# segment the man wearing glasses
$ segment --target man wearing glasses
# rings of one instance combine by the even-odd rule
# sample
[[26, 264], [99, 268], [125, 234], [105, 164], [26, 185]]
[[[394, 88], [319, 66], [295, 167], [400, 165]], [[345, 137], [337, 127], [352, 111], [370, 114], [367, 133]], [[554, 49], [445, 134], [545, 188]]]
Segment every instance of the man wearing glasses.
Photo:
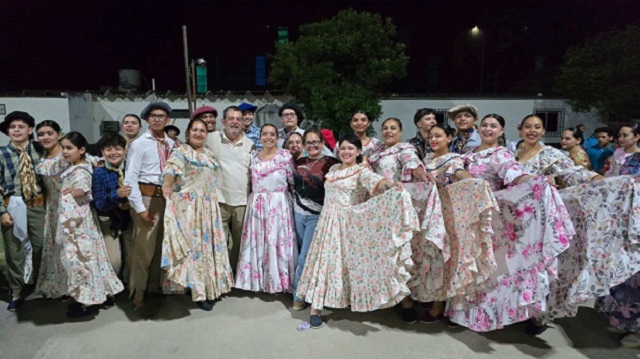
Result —
[[130, 204], [134, 227], [134, 247], [131, 255], [130, 286], [129, 290], [134, 305], [138, 308], [144, 307], [144, 295], [146, 291], [160, 293], [161, 271], [160, 263], [161, 251], [164, 230], [163, 225], [165, 202], [161, 189], [164, 167], [174, 145], [173, 141], [165, 135], [164, 128], [170, 122], [171, 107], [163, 102], [152, 102], [143, 109], [140, 117], [147, 121], [148, 129], [144, 134], [130, 144], [127, 154], [125, 178], [124, 182], [131, 187], [131, 193], [128, 198]]
[[249, 189], [249, 182], [250, 174], [249, 169], [251, 153], [255, 146], [252, 140], [247, 137], [244, 131], [242, 110], [236, 106], [230, 106], [224, 110], [222, 119], [223, 131], [217, 131], [208, 135], [205, 146], [214, 153], [220, 165], [220, 175], [217, 184], [217, 196], [220, 208], [223, 232], [227, 239], [227, 248], [229, 252], [229, 260], [232, 268], [235, 272], [238, 258], [243, 224]]
[[292, 103], [287, 103], [282, 106], [279, 110], [278, 114], [280, 117], [283, 124], [283, 128], [278, 129], [278, 137], [277, 148], [284, 148], [284, 144], [288, 137], [289, 133], [296, 132], [303, 136], [305, 131], [297, 125], [303, 121], [303, 117], [302, 112], [298, 106]]

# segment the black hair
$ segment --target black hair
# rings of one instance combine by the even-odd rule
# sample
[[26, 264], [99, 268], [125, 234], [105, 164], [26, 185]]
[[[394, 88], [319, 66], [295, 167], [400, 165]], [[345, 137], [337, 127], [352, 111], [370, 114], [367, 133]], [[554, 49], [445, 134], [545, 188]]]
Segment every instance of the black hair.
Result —
[[59, 133], [61, 133], [61, 128], [59, 124], [56, 121], [52, 120], [45, 120], [41, 122], [36, 126], [36, 132], [43, 127], [50, 127], [55, 131]]
[[304, 136], [297, 132], [293, 131], [289, 133], [286, 138], [282, 145], [283, 149], [287, 149], [288, 142], [291, 136], [296, 135], [300, 136], [301, 141], [304, 143]]
[[205, 121], [201, 118], [200, 117], [192, 119], [190, 122], [189, 122], [187, 127], [185, 137], [187, 145], [188, 143], [191, 147], [191, 145], [189, 142], [189, 137], [188, 135], [190, 131], [196, 122], [198, 122], [204, 125], [204, 126], [206, 130], [207, 125]]
[[138, 115], [134, 114], [125, 114], [121, 122], [123, 123], [125, 118], [129, 117], [133, 117], [137, 119], [138, 121], [139, 126], [142, 126], [142, 122], [140, 117]]
[[227, 114], [230, 111], [236, 111], [241, 113], [242, 115], [243, 111], [237, 106], [233, 105], [234, 106], [230, 106], [224, 109], [223, 114], [223, 118], [225, 118], [226, 120]]
[[619, 125], [618, 130], [618, 136], [619, 138], [619, 133], [622, 128], [625, 127], [632, 129], [632, 134], [635, 136], [639, 136], [640, 134], [640, 126], [636, 125], [632, 123], [623, 123]]
[[602, 132], [606, 133], [609, 137], [615, 137], [615, 134], [612, 128], [610, 127], [599, 127], [594, 130], [594, 134], [602, 133]]
[[97, 149], [100, 151], [107, 147], [111, 147], [120, 146], [126, 149], [126, 139], [119, 134], [115, 133], [108, 133], [103, 136], [97, 143]]
[[322, 142], [322, 143], [326, 143], [326, 141], [323, 135], [320, 130], [316, 129], [317, 128], [313, 128], [305, 131], [303, 138], [303, 144], [306, 144], [307, 135], [309, 134], [313, 134], [317, 135]]
[[579, 140], [579, 144], [582, 145], [584, 144], [584, 137], [582, 132], [579, 128], [579, 126], [574, 127], [570, 127], [563, 130], [563, 132], [566, 131], [570, 131], [574, 139]]
[[450, 136], [453, 138], [455, 135], [455, 130], [451, 127], [445, 124], [437, 123], [430, 128], [429, 133], [435, 128], [439, 128], [445, 132], [445, 135]]
[[[480, 120], [481, 125], [483, 121], [488, 118], [495, 118], [504, 130], [506, 126], [506, 123], [505, 119], [501, 115], [493, 113], [494, 114], [489, 114], [483, 117], [481, 121]], [[499, 137], [498, 141], [500, 146], [505, 146], [507, 141], [506, 142], [506, 137], [504, 131], [500, 137]]]
[[85, 149], [85, 154], [81, 155], [81, 159], [85, 158], [86, 151], [88, 150], [88, 143], [85, 137], [80, 133], [76, 131], [73, 131], [68, 133], [63, 137], [61, 141], [66, 140], [70, 141], [73, 145], [79, 149], [84, 147]]
[[267, 127], [272, 127], [276, 130], [276, 134], [277, 134], [277, 130], [278, 131], [276, 126], [272, 124], [268, 123], [265, 124], [260, 127], [260, 136], [262, 133], [264, 128]]
[[296, 104], [292, 103], [286, 103], [279, 109], [278, 113], [278, 117], [282, 117], [282, 115], [283, 111], [289, 109], [294, 111], [296, 115], [298, 123], [299, 126], [304, 119], [303, 114], [301, 109]]
[[371, 115], [366, 111], [361, 110], [357, 110], [352, 113], [350, 120], [351, 121], [356, 114], [361, 113], [359, 114], [364, 114], [369, 122], [370, 123], [372, 122]]
[[580, 127], [584, 127], [586, 131], [586, 126], [584, 124], [580, 123], [581, 124], [576, 125], [576, 129], [580, 129]]
[[397, 122], [400, 129], [400, 130], [404, 129], [402, 127], [402, 123], [399, 119], [394, 117], [390, 117], [390, 118], [385, 119], [382, 123], [381, 127], [384, 127], [385, 123], [392, 120]]
[[173, 125], [168, 125], [164, 127], [164, 132], [168, 134], [170, 130], [172, 130], [176, 131], [176, 135], [180, 135], [180, 129], [177, 127]]
[[534, 114], [528, 114], [530, 115], [526, 115], [522, 120], [520, 124], [522, 129], [526, 120], [532, 117], [535, 117], [539, 119], [542, 123], [542, 128], [545, 129], [546, 129], [546, 125], [544, 120], [541, 119], [538, 115]]
[[422, 117], [433, 114], [434, 116], [436, 115], [436, 111], [434, 109], [428, 108], [421, 108], [423, 109], [418, 109], [415, 115], [414, 116], [414, 124], [417, 125], [417, 124]]
[[[362, 149], [362, 142], [355, 134], [351, 133], [347, 134], [340, 138], [338, 142], [338, 148], [345, 141], [354, 145], [357, 149], [361, 151]], [[361, 153], [360, 155], [356, 157], [356, 163], [360, 164], [363, 160], [363, 156]]]

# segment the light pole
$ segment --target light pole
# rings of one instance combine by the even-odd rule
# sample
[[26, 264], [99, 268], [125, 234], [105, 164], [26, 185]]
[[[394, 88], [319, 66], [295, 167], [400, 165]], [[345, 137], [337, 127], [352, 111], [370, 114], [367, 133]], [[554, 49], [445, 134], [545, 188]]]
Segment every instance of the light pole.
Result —
[[192, 84], [193, 104], [193, 108], [196, 109], [197, 107], [197, 93], [206, 93], [207, 89], [206, 83], [207, 79], [206, 68], [207, 62], [202, 58], [196, 60], [194, 59], [191, 60], [191, 76]]

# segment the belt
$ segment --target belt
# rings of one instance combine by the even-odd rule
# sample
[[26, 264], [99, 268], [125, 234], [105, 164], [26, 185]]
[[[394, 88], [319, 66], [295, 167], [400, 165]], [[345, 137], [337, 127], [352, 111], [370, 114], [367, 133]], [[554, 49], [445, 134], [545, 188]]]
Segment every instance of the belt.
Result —
[[139, 188], [142, 195], [142, 196], [153, 197], [163, 197], [162, 190], [161, 186], [156, 185], [152, 184], [142, 183], [137, 183], [139, 184]]
[[[30, 198], [32, 199], [26, 200], [24, 201], [27, 207], [31, 208], [32, 207], [40, 206], [45, 204], [45, 199], [46, 199], [44, 194], [40, 194], [35, 197]], [[6, 196], [8, 197], [4, 197], [4, 201], [5, 207], [9, 205], [10, 196]]]

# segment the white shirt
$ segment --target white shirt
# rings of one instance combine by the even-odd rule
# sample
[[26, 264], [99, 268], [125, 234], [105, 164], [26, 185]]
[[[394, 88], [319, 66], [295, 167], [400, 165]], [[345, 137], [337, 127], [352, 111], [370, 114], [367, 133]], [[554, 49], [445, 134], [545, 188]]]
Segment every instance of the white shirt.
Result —
[[224, 131], [216, 131], [208, 134], [205, 147], [210, 149], [214, 154], [220, 164], [220, 170], [221, 176], [217, 183], [217, 195], [219, 203], [224, 203], [231, 206], [243, 206], [247, 204], [247, 199], [249, 192], [250, 165], [251, 151], [255, 149], [253, 141], [246, 136], [243, 132], [240, 133], [241, 138], [235, 143], [228, 139]]
[[[158, 151], [158, 143], [148, 129], [145, 133], [130, 143], [126, 157], [126, 166], [124, 183], [130, 185], [132, 190], [128, 198], [131, 206], [138, 214], [147, 210], [142, 201], [142, 195], [139, 188], [139, 183], [145, 183], [158, 185], [162, 185], [162, 171], [160, 167], [160, 157]], [[165, 140], [172, 149], [175, 142], [166, 136]]]

